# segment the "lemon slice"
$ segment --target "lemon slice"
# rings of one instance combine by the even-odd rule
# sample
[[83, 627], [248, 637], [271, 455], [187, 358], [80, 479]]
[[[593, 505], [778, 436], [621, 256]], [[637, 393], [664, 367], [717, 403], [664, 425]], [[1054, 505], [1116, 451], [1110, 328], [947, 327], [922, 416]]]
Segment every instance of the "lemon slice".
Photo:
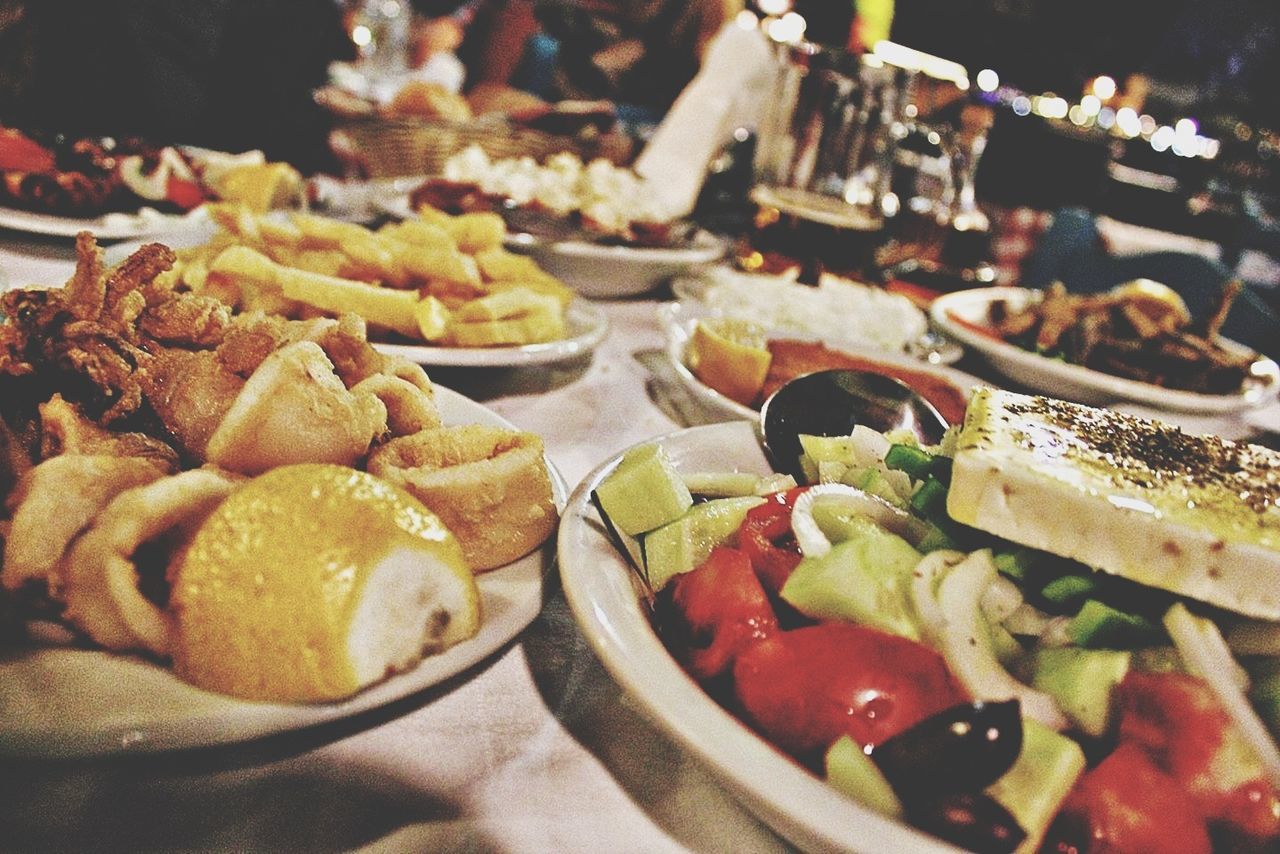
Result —
[[687, 356], [690, 369], [706, 385], [738, 403], [750, 406], [762, 388], [770, 366], [772, 356], [767, 347], [767, 338], [762, 327], [749, 321], [727, 318], [713, 318], [699, 321], [694, 328]]
[[254, 212], [261, 213], [274, 209], [291, 206], [303, 193], [303, 181], [297, 170], [287, 163], [274, 162], [261, 164], [248, 164], [232, 168], [222, 175], [215, 190], [223, 200], [243, 203]]
[[480, 617], [479, 592], [456, 539], [436, 516], [408, 493], [365, 472], [336, 465], [304, 464], [275, 468], [238, 489], [205, 520], [173, 567], [171, 603], [175, 624], [174, 667], [179, 676], [202, 688], [249, 699], [297, 702], [338, 700], [477, 633]]
[[1132, 303], [1155, 322], [1160, 323], [1166, 318], [1170, 318], [1175, 328], [1189, 324], [1192, 319], [1190, 312], [1183, 298], [1174, 290], [1165, 284], [1149, 279], [1136, 279], [1117, 286], [1111, 290], [1112, 295], [1127, 300]]

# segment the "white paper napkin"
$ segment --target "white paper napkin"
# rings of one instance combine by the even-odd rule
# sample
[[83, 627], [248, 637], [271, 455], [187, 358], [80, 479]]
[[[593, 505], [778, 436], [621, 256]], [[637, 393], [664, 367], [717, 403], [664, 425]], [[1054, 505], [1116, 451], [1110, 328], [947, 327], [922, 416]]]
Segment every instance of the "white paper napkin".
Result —
[[772, 86], [775, 70], [771, 41], [755, 26], [732, 21], [724, 26], [711, 42], [699, 72], [676, 100], [635, 164], [635, 171], [649, 181], [666, 212], [673, 218], [685, 216], [693, 209], [710, 161], [736, 127], [754, 127]]

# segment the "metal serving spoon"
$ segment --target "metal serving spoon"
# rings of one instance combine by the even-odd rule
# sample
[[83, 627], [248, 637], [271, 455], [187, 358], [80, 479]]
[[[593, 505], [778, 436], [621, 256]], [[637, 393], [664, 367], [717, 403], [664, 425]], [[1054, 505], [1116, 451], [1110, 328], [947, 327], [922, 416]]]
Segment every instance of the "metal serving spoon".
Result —
[[901, 381], [880, 374], [850, 370], [825, 370], [797, 377], [781, 387], [767, 399], [761, 409], [759, 428], [761, 444], [775, 469], [803, 480], [798, 458], [802, 454], [799, 435], [846, 436], [859, 424], [881, 432], [904, 429], [913, 433], [924, 444], [933, 445], [939, 443], [949, 424], [929, 402]]

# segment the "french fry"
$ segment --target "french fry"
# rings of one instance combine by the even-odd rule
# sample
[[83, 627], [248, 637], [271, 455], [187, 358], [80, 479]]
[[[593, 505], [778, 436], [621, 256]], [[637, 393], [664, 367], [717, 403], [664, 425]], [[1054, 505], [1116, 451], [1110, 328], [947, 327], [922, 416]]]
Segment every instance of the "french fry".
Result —
[[447, 337], [448, 330], [451, 319], [451, 312], [441, 301], [431, 296], [420, 298], [415, 308], [415, 318], [417, 322], [419, 333], [424, 340], [430, 343], [441, 341]]
[[396, 257], [410, 277], [422, 282], [437, 280], [463, 285], [480, 285], [481, 278], [476, 262], [470, 256], [464, 255], [455, 249], [447, 250], [438, 250], [427, 247], [401, 244]]
[[500, 247], [506, 233], [505, 221], [496, 213], [477, 213], [464, 214], [454, 217], [446, 229], [454, 239], [461, 251], [470, 254], [495, 247]]
[[541, 275], [547, 275], [530, 256], [514, 253], [498, 246], [487, 248], [475, 253], [474, 257], [481, 274], [486, 281], [507, 281], [531, 278]]
[[349, 312], [360, 315], [368, 322], [412, 338], [420, 337], [415, 313], [418, 297], [414, 291], [381, 288], [367, 283], [319, 274], [280, 265], [261, 253], [247, 247], [231, 247], [219, 255], [210, 267], [211, 271], [277, 287], [284, 297], [327, 312], [338, 314]]
[[452, 237], [460, 250], [469, 254], [474, 254], [485, 249], [501, 246], [506, 233], [506, 225], [501, 216], [495, 213], [480, 212], [451, 215], [428, 205], [422, 205], [417, 210], [419, 221], [441, 228]]
[[424, 221], [411, 219], [385, 225], [377, 231], [378, 235], [402, 242], [414, 246], [436, 249], [457, 249], [457, 244], [444, 227]]
[[556, 340], [564, 337], [565, 329], [562, 307], [557, 299], [525, 289], [512, 289], [507, 291], [480, 298], [467, 303], [455, 311], [448, 327], [449, 340], [459, 346], [481, 347], [522, 345]]

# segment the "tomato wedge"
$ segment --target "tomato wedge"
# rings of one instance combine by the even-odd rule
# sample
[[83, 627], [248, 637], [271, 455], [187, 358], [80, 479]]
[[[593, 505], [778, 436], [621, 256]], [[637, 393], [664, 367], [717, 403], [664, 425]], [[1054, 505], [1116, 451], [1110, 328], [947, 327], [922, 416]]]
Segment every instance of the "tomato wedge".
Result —
[[847, 733], [862, 746], [878, 744], [937, 713], [969, 700], [950, 674], [941, 655], [923, 644], [875, 629], [850, 623], [828, 622], [774, 634], [739, 653], [733, 670], [736, 695], [749, 719], [776, 745], [802, 759], [809, 759]]
[[713, 549], [707, 561], [695, 570], [681, 575], [673, 582], [673, 604], [695, 639], [695, 644], [687, 650], [689, 670], [699, 679], [709, 679], [727, 672], [739, 654], [776, 631], [778, 619], [746, 553], [724, 546]]
[[747, 514], [738, 534], [738, 546], [745, 552], [765, 588], [776, 596], [802, 557], [791, 529], [791, 514], [796, 498], [809, 487], [797, 487], [792, 489], [770, 495], [766, 503], [753, 508]]

